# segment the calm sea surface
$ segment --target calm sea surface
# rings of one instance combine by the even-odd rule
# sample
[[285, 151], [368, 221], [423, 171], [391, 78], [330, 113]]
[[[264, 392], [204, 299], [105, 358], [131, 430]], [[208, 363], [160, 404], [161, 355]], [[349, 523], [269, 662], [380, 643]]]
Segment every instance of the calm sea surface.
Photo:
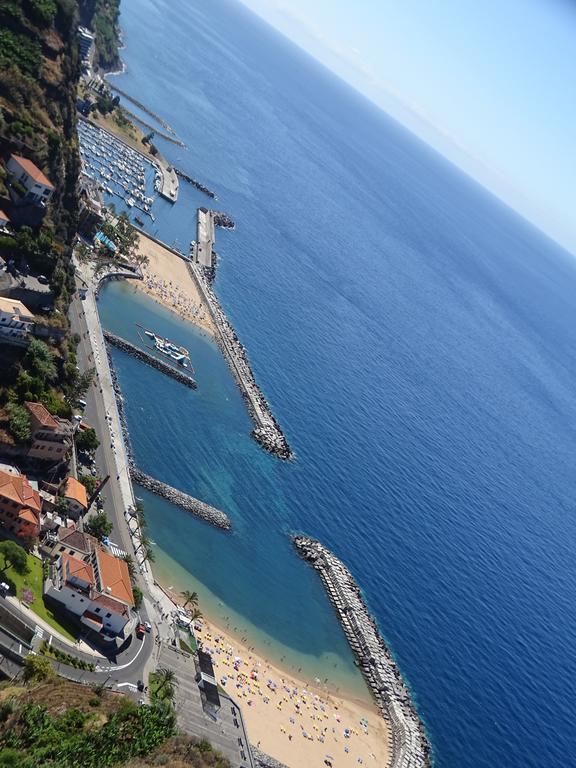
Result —
[[[231, 0], [122, 0], [126, 71], [119, 79], [123, 87], [163, 116], [187, 143], [187, 151], [158, 142], [170, 160], [217, 190], [219, 207], [237, 219], [236, 232], [218, 232], [219, 268], [216, 289], [252, 359], [257, 377], [297, 455], [293, 463], [282, 463], [264, 454], [249, 437], [251, 424], [225, 364], [213, 345], [192, 328], [125, 285], [106, 288], [100, 304], [105, 325], [133, 339], [136, 320], [189, 345], [198, 376], [199, 390], [193, 393], [119, 353], [115, 354], [137, 459], [143, 469], [228, 511], [235, 527], [231, 536], [218, 532], [154, 497], [145, 496], [151, 538], [157, 543], [157, 572], [176, 587], [198, 587], [203, 603], [277, 659], [361, 695], [363, 685], [315, 574], [293, 554], [287, 534], [298, 529], [319, 537], [350, 566], [414, 690], [441, 768], [550, 767], [575, 765], [576, 635], [576, 271], [573, 259]], [[184, 184], [178, 205], [156, 202], [153, 232], [185, 249], [194, 233], [195, 206], [207, 200]]]

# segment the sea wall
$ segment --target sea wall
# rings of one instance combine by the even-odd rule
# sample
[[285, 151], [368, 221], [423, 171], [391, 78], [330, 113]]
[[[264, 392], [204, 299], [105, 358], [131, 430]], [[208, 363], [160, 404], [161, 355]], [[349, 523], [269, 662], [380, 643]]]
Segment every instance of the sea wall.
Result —
[[252, 436], [265, 450], [282, 459], [288, 459], [293, 456], [289, 444], [256, 382], [245, 350], [219, 303], [209, 283], [196, 264], [188, 262], [187, 266], [200, 291], [204, 298], [218, 331], [216, 341], [235, 379], [255, 425]]
[[256, 768], [287, 768], [287, 766], [279, 761], [263, 752], [252, 744], [251, 743], [250, 748]]
[[390, 758], [387, 768], [428, 768], [431, 764], [431, 750], [424, 728], [412, 702], [410, 693], [390, 652], [363, 600], [360, 590], [346, 566], [318, 541], [304, 536], [293, 536], [293, 542], [300, 555], [310, 563], [318, 572], [363, 674], [378, 706], [390, 727]]
[[135, 467], [131, 466], [130, 472], [132, 480], [141, 486], [190, 512], [217, 527], [226, 530], [230, 530], [231, 526], [229, 519], [225, 513], [193, 497], [151, 477]]
[[182, 384], [193, 389], [197, 388], [197, 383], [193, 378], [182, 371], [163, 361], [116, 335], [104, 329], [103, 333], [105, 340], [109, 343], [148, 365], [167, 375]]
[[227, 515], [222, 511], [168, 485], [151, 477], [137, 468], [134, 461], [131, 441], [125, 414], [124, 403], [116, 372], [111, 355], [108, 348], [108, 359], [112, 384], [116, 400], [120, 423], [127, 455], [130, 474], [132, 481], [190, 512], [206, 522], [224, 530], [231, 530], [231, 524]]

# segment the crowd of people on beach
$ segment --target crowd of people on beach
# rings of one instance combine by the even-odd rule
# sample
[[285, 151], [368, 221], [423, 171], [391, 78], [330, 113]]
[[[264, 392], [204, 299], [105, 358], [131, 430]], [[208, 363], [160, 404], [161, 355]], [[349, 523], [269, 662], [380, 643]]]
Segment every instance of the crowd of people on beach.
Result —
[[358, 753], [361, 746], [358, 738], [369, 733], [369, 721], [363, 717], [356, 723], [345, 723], [337, 705], [306, 687], [299, 686], [287, 677], [278, 676], [278, 672], [249, 653], [246, 659], [238, 654], [226, 636], [211, 632], [210, 628], [196, 625], [195, 630], [204, 650], [211, 654], [219, 684], [245, 708], [251, 708], [259, 703], [274, 708], [285, 716], [279, 726], [279, 735], [291, 742], [297, 739], [319, 742], [327, 752], [332, 753], [330, 762], [337, 766], [336, 755], [347, 756], [347, 763], [373, 764], [377, 757], [371, 753], [367, 759]]
[[199, 302], [195, 302], [183, 291], [171, 282], [160, 278], [155, 275], [144, 272], [143, 283], [148, 292], [160, 301], [181, 315], [198, 324], [202, 323], [207, 317], [206, 308]]

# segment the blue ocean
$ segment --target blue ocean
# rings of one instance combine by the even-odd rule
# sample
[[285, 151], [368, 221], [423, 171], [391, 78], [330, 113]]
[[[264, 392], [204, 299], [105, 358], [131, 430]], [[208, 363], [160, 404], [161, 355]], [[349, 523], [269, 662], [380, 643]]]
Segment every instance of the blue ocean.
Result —
[[[441, 768], [549, 768], [576, 764], [576, 501], [576, 266], [575, 259], [233, 0], [122, 0], [125, 73], [115, 78], [119, 85], [161, 115], [188, 145], [184, 150], [158, 139], [159, 148], [173, 163], [217, 191], [216, 206], [236, 219], [236, 231], [217, 233], [218, 269], [216, 290], [252, 360], [255, 374], [294, 450], [296, 459], [286, 464], [267, 455], [250, 439], [251, 422], [225, 363], [211, 340], [128, 286], [116, 284], [104, 289], [100, 302], [103, 324], [135, 339], [135, 322], [142, 322], [190, 347], [200, 387], [191, 392], [122, 354], [115, 354], [137, 461], [144, 470], [227, 511], [234, 531], [225, 535], [143, 491], [158, 576], [178, 588], [198, 588], [202, 606], [287, 667], [296, 667], [356, 696], [368, 696], [316, 575], [293, 551], [287, 534], [299, 530], [319, 538], [350, 566], [412, 689]], [[210, 201], [184, 183], [176, 206], [158, 200], [151, 232], [186, 251], [195, 230], [195, 208]]]

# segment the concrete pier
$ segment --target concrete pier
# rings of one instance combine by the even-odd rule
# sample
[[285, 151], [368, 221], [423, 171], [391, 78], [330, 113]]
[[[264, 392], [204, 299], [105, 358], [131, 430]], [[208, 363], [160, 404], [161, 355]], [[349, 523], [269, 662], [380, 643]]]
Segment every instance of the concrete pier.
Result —
[[196, 381], [182, 370], [177, 369], [168, 363], [161, 360], [149, 353], [134, 345], [122, 338], [104, 329], [103, 333], [105, 340], [110, 344], [133, 356], [137, 359], [167, 375], [182, 384], [192, 389], [196, 389], [197, 385]]
[[197, 211], [197, 219], [196, 240], [193, 248], [193, 252], [192, 256], [195, 263], [208, 270], [212, 270], [214, 266], [214, 257], [213, 250], [215, 239], [213, 212], [205, 208], [199, 208]]
[[318, 572], [363, 674], [376, 702], [390, 729], [390, 759], [386, 768], [431, 768], [431, 750], [423, 725], [412, 702], [410, 692], [403, 680], [396, 664], [362, 598], [360, 590], [346, 566], [318, 541], [304, 536], [294, 536], [293, 542], [300, 555], [310, 563]]

